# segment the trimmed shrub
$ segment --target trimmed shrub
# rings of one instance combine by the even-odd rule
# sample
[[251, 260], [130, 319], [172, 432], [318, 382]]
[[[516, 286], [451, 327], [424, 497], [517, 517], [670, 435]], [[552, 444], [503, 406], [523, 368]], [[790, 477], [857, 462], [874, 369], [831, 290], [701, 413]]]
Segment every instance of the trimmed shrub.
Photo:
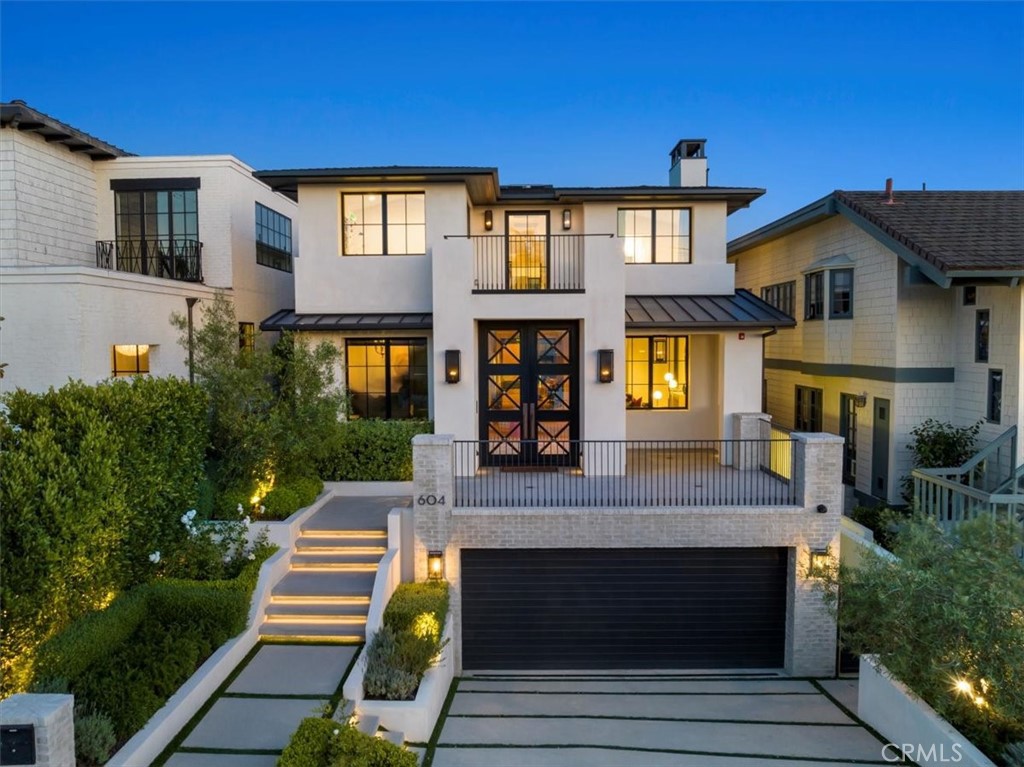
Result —
[[302, 720], [277, 762], [277, 767], [328, 767], [331, 754], [331, 742], [334, 737], [333, 732], [340, 728], [339, 724], [329, 719], [311, 717]]
[[448, 585], [445, 581], [434, 582], [404, 583], [399, 585], [386, 606], [383, 618], [384, 623], [400, 632], [411, 628], [418, 617], [425, 613], [433, 614], [439, 626], [443, 626], [449, 607]]
[[411, 440], [417, 434], [433, 432], [433, 424], [428, 421], [396, 420], [355, 420], [335, 425], [318, 468], [320, 476], [328, 481], [412, 481], [412, 453]]
[[235, 520], [239, 518], [238, 509], [240, 505], [244, 513], [248, 513], [252, 505], [250, 501], [254, 491], [236, 488], [230, 488], [217, 493], [215, 497], [213, 519], [222, 520]]
[[313, 477], [296, 477], [285, 480], [283, 484], [293, 490], [297, 495], [299, 499], [299, 508], [304, 508], [314, 503], [324, 489], [324, 483], [319, 478]]
[[290, 486], [279, 485], [270, 490], [262, 502], [264, 509], [260, 515], [261, 519], [274, 520], [284, 520], [300, 508], [300, 497]]
[[102, 765], [108, 760], [112, 753], [116, 740], [113, 724], [109, 717], [102, 714], [91, 713], [78, 715], [77, 709], [74, 721], [74, 735], [76, 756], [80, 764], [91, 765]]
[[421, 678], [413, 671], [403, 667], [399, 654], [399, 637], [394, 629], [385, 624], [374, 636], [367, 650], [366, 657], [366, 668], [364, 676], [364, 688], [367, 697], [372, 699], [395, 700], [413, 700]]

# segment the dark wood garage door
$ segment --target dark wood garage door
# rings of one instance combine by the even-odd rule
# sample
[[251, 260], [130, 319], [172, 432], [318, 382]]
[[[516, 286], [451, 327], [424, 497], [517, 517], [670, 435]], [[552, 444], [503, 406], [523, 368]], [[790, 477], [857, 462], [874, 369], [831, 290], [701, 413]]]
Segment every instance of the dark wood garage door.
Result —
[[778, 668], [784, 665], [787, 562], [786, 548], [693, 549], [514, 549], [462, 550], [463, 667], [468, 670], [555, 669], [637, 669]]

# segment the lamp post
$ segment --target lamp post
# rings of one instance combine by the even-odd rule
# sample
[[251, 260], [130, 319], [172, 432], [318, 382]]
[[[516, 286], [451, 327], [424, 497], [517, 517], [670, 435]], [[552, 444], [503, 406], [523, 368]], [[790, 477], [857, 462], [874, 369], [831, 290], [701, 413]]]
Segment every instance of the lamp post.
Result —
[[194, 340], [193, 333], [194, 329], [193, 320], [193, 307], [200, 300], [195, 297], [186, 297], [187, 309], [188, 350], [189, 383], [194, 385]]

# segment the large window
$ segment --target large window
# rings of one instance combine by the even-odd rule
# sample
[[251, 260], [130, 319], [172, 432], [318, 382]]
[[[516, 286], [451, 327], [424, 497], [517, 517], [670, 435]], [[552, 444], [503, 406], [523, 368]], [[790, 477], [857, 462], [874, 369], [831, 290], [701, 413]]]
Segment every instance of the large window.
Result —
[[255, 206], [256, 224], [256, 258], [258, 264], [287, 272], [292, 272], [292, 224], [291, 219], [257, 202]]
[[978, 310], [976, 313], [975, 336], [975, 361], [983, 363], [989, 361], [990, 310]]
[[1001, 419], [1002, 392], [1003, 374], [1002, 370], [989, 370], [988, 377], [988, 384], [986, 414], [986, 420], [992, 423], [998, 424]]
[[113, 345], [112, 350], [112, 377], [124, 377], [148, 374], [150, 369], [149, 345]]
[[796, 431], [809, 432], [822, 432], [822, 405], [823, 393], [821, 389], [812, 388], [800, 386], [796, 386], [795, 416], [794, 425]]
[[623, 240], [625, 263], [689, 263], [691, 259], [691, 210], [686, 208], [676, 209], [658, 208], [654, 209], [619, 209], [618, 214], [618, 236]]
[[344, 255], [408, 255], [425, 253], [425, 193], [365, 193], [342, 195], [343, 249]]
[[255, 325], [251, 322], [239, 322], [239, 346], [240, 350], [251, 352], [255, 350]]
[[686, 409], [688, 405], [688, 337], [661, 337], [630, 337], [626, 339], [626, 408], [631, 409]]
[[794, 306], [795, 284], [794, 280], [789, 282], [776, 284], [761, 288], [761, 298], [766, 302], [790, 316], [794, 316]]
[[346, 347], [347, 388], [351, 398], [351, 418], [407, 419], [428, 417], [427, 348], [426, 339], [374, 339], [370, 340], [347, 340]]
[[824, 272], [814, 272], [805, 276], [805, 320], [809, 320], [822, 319], [824, 315]]
[[115, 192], [115, 230], [117, 240], [128, 240], [158, 242], [164, 245], [186, 241], [198, 241], [197, 191], [193, 189], [178, 190], [135, 190]]
[[836, 269], [830, 271], [830, 318], [853, 318], [853, 269]]

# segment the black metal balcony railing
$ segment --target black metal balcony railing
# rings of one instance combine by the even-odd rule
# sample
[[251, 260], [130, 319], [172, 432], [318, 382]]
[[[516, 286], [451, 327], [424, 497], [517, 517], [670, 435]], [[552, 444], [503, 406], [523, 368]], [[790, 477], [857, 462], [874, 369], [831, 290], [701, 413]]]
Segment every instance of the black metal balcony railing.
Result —
[[474, 292], [580, 292], [584, 290], [584, 246], [586, 237], [609, 237], [613, 235], [474, 235], [470, 236], [474, 251]]
[[96, 267], [112, 270], [186, 282], [202, 282], [202, 243], [196, 240], [184, 239], [155, 238], [151, 239], [122, 239], [96, 242]]
[[790, 506], [796, 503], [796, 489], [789, 477], [771, 469], [772, 459], [784, 456], [786, 465], [791, 465], [794, 443], [791, 438], [761, 440], [611, 441], [454, 441], [455, 507], [586, 508]]

